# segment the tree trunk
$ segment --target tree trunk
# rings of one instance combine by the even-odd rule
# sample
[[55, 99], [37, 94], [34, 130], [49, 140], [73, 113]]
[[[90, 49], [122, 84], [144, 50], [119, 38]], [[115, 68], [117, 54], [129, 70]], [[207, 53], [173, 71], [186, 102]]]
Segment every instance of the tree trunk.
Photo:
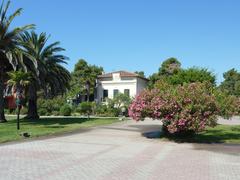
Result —
[[6, 122], [6, 120], [4, 112], [4, 84], [3, 75], [4, 71], [3, 66], [4, 65], [0, 64], [0, 123], [5, 122]]
[[49, 97], [48, 91], [46, 86], [44, 86], [44, 93], [45, 99], [48, 99]]
[[39, 116], [37, 110], [37, 90], [35, 86], [31, 84], [29, 87], [29, 91], [28, 92], [29, 96], [28, 105], [28, 113], [26, 118], [29, 119], [39, 119]]

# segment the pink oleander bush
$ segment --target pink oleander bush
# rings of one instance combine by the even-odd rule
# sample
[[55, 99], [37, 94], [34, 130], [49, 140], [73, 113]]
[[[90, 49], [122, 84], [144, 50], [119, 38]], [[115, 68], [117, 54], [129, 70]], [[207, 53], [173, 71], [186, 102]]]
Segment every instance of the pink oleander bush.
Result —
[[180, 86], [173, 86], [166, 83], [162, 81], [157, 84], [154, 89], [150, 90], [146, 90], [139, 95], [135, 99], [129, 108], [129, 116], [138, 121], [148, 117], [161, 120], [163, 123], [164, 130], [171, 134], [183, 133], [190, 132], [195, 133], [203, 131], [208, 126], [212, 127], [216, 125], [217, 117], [219, 111], [215, 96], [214, 97], [213, 90], [205, 83], [197, 83], [187, 84]]

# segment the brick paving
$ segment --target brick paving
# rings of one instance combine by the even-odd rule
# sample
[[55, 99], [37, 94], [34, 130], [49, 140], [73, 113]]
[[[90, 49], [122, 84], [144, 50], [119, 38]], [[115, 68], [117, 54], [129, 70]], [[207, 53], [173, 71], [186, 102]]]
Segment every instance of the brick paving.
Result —
[[21, 143], [4, 145], [0, 146], [0, 179], [5, 180], [68, 180], [161, 180], [236, 180], [240, 180], [240, 146], [236, 145], [208, 144], [193, 144], [187, 143], [179, 144], [171, 142], [161, 141], [157, 139], [148, 139], [142, 136], [141, 133], [160, 129], [161, 124], [157, 121], [148, 120], [143, 122], [138, 122], [130, 121], [119, 123], [113, 125], [94, 128], [87, 132], [49, 139], [32, 141]]

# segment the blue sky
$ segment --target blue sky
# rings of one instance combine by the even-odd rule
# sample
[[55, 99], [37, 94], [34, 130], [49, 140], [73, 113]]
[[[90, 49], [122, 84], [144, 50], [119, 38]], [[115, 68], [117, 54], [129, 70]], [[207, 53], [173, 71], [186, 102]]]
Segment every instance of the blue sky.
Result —
[[78, 59], [82, 58], [86, 60], [90, 63], [104, 67], [106, 72], [117, 70], [139, 71], [142, 70], [148, 75], [157, 71], [162, 61], [170, 57], [175, 57], [181, 61], [183, 67], [186, 68], [194, 66], [205, 67], [217, 74], [218, 82], [222, 81], [222, 73], [234, 67], [240, 70], [240, 0], [144, 0], [55, 0], [12, 0], [12, 5], [11, 10], [21, 7], [25, 10], [22, 15], [15, 20], [15, 25], [22, 25], [30, 23], [37, 24], [37, 32], [46, 32], [51, 35], [50, 41], [60, 41], [62, 46], [66, 49], [65, 55], [71, 58], [67, 67], [71, 72]]

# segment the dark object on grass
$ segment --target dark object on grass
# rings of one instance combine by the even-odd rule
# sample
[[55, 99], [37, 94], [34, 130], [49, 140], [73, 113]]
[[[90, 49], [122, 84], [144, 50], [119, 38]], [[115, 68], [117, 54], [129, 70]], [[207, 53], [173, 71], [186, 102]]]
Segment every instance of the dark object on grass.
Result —
[[22, 136], [25, 138], [29, 138], [30, 136], [31, 135], [27, 132], [24, 132], [19, 135]]

